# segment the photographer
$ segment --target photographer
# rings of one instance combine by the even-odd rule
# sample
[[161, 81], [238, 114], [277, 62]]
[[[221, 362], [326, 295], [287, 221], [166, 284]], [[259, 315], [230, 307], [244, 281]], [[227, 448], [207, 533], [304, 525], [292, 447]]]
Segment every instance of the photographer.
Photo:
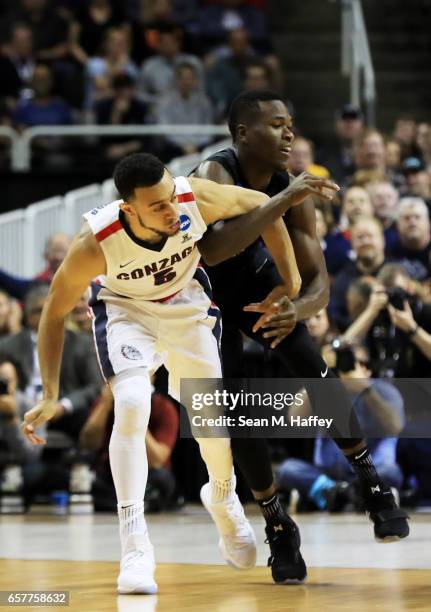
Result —
[[22, 464], [32, 462], [40, 453], [43, 447], [38, 447], [31, 444], [21, 433], [20, 425], [24, 414], [32, 405], [18, 388], [18, 379], [17, 370], [14, 364], [9, 360], [4, 359], [0, 361], [0, 467], [9, 464]]
[[[400, 378], [418, 378], [429, 377], [431, 373], [431, 305], [423, 303], [418, 296], [414, 283], [403, 267], [396, 264], [386, 264], [377, 275], [377, 282], [369, 280], [370, 291], [368, 301], [361, 312], [356, 312], [355, 321], [341, 337], [344, 342], [360, 341], [365, 339], [370, 351], [373, 370], [376, 375]], [[360, 280], [349, 290], [353, 292], [360, 289], [365, 281]]]
[[[391, 486], [400, 489], [403, 478], [402, 473], [396, 462], [397, 437], [403, 428], [405, 421], [404, 404], [401, 394], [393, 385], [386, 381], [372, 379], [367, 364], [365, 348], [357, 347], [354, 351], [351, 347], [343, 348], [338, 341], [334, 341], [333, 346], [338, 373], [349, 393], [361, 426], [368, 440], [369, 447], [375, 464], [387, 483]], [[352, 485], [354, 481], [354, 474], [344, 456], [330, 438], [318, 437], [315, 444], [313, 464], [298, 459], [287, 459], [278, 467], [277, 474], [280, 488], [298, 490], [303, 501], [315, 508], [337, 511], [341, 510], [350, 503], [358, 503]]]

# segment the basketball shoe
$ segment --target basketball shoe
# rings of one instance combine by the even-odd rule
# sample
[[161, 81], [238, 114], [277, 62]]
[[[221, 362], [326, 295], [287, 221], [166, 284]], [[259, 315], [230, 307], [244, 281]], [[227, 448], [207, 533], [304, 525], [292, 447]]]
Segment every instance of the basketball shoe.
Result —
[[120, 568], [120, 572], [117, 583], [118, 587], [118, 593], [123, 594], [153, 594], [157, 593], [158, 587], [154, 579], [155, 563], [153, 548], [150, 542], [148, 532], [144, 534], [132, 534], [135, 540], [139, 538], [139, 545], [136, 550], [132, 550], [124, 554], [121, 560]]
[[272, 576], [275, 583], [282, 584], [299, 584], [305, 581], [307, 577], [307, 571], [306, 566], [301, 554], [300, 549], [301, 540], [299, 530], [296, 524], [289, 516], [278, 524], [270, 524], [265, 529], [267, 537], [266, 543], [269, 543], [271, 554], [268, 560], [268, 564], [271, 568]]
[[378, 542], [387, 543], [403, 539], [409, 535], [409, 526], [407, 520], [409, 517], [406, 512], [400, 509], [390, 488], [384, 485], [379, 485], [372, 487], [363, 495], [365, 510], [371, 520], [374, 524], [374, 530], [375, 538]]
[[210, 483], [206, 483], [201, 489], [200, 495], [202, 503], [213, 519], [220, 534], [219, 547], [223, 557], [230, 565], [238, 569], [248, 569], [254, 566], [256, 562], [256, 540], [254, 532], [249, 522], [245, 516], [243, 508], [235, 491], [228, 500], [214, 503], [211, 502], [211, 487]]

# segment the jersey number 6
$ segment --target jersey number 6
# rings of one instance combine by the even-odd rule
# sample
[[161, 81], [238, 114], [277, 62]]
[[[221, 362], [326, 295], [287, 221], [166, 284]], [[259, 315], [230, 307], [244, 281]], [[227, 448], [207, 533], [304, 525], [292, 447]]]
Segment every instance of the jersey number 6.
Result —
[[176, 277], [176, 273], [172, 267], [163, 270], [154, 274], [154, 281], [156, 286], [160, 286], [161, 285], [169, 282], [175, 278]]

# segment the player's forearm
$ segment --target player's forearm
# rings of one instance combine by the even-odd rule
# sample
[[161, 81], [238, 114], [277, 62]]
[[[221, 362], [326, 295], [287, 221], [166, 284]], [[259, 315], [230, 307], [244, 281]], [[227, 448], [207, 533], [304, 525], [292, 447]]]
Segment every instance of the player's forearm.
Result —
[[301, 294], [294, 302], [296, 308], [298, 320], [305, 320], [315, 315], [321, 310], [327, 306], [329, 301], [329, 283], [326, 275], [321, 275], [319, 272], [310, 282], [309, 280], [306, 284], [303, 279]]
[[38, 337], [38, 347], [39, 361], [43, 387], [43, 399], [58, 400], [59, 392], [59, 383], [60, 371], [64, 340], [64, 317], [55, 316], [51, 316], [49, 302], [45, 306], [39, 326]]
[[291, 240], [283, 220], [280, 218], [268, 226], [261, 234], [273, 258], [279, 273], [283, 280], [287, 291], [288, 296], [291, 300], [298, 294], [301, 287], [301, 280]]
[[268, 226], [273, 223], [285, 213], [289, 205], [285, 192], [281, 192], [263, 204], [247, 213], [221, 224], [214, 226], [213, 230], [205, 235], [199, 243], [199, 249], [207, 265], [216, 265], [238, 254], [260, 237]]

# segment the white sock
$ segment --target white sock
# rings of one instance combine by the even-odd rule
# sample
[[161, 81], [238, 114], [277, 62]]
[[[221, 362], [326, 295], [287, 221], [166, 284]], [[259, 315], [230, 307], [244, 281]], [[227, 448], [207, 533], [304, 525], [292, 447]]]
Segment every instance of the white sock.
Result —
[[236, 479], [234, 476], [231, 478], [226, 480], [214, 479], [210, 475], [211, 495], [211, 503], [215, 503], [228, 501], [232, 498], [235, 493], [236, 483]]
[[141, 550], [148, 545], [147, 527], [144, 515], [144, 502], [139, 500], [123, 500], [118, 503], [118, 509], [121, 545], [123, 555], [135, 550]]

